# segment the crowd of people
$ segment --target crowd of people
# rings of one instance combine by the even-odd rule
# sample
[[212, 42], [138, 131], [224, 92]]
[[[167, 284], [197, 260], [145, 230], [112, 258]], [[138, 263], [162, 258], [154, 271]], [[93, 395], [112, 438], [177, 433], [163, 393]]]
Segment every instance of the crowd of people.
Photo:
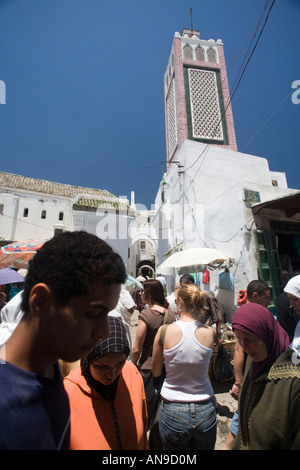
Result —
[[[222, 321], [220, 306], [213, 294], [199, 289], [191, 275], [182, 276], [175, 291], [167, 297], [165, 280], [161, 274], [154, 279], [137, 278], [143, 287], [132, 297], [124, 287], [127, 275], [123, 261], [108, 244], [93, 235], [80, 231], [60, 233], [45, 243], [31, 260], [22, 290], [13, 300], [2, 306], [0, 329], [0, 449], [69, 450], [150, 450], [160, 449], [172, 451], [211, 450], [215, 448], [217, 425], [214, 391], [208, 374], [214, 345], [220, 346], [222, 342], [220, 328]], [[300, 321], [300, 275], [296, 273], [287, 283], [277, 303], [277, 319], [268, 309], [271, 288], [258, 279], [250, 282], [245, 296], [232, 318], [232, 327], [237, 340], [233, 362], [235, 379], [231, 393], [238, 401], [238, 409], [224, 448], [236, 450], [267, 450], [300, 449]], [[153, 379], [155, 393], [161, 399], [155, 422], [158, 439], [151, 441], [148, 423], [150, 409], [146, 386]], [[135, 340], [131, 343], [130, 318], [135, 308], [139, 311]], [[67, 364], [74, 364], [72, 368], [63, 368]]]

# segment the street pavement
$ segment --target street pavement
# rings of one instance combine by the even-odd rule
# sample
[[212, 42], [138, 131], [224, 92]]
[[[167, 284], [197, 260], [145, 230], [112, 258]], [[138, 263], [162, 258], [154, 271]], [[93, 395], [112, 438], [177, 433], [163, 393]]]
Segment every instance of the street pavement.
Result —
[[222, 450], [229, 431], [232, 418], [234, 412], [237, 408], [238, 402], [231, 396], [229, 392], [234, 382], [234, 380], [227, 381], [223, 382], [212, 380], [212, 384], [215, 394], [217, 406], [217, 438], [215, 448], [215, 450]]
[[[222, 382], [212, 379], [212, 385], [214, 390], [216, 402], [217, 416], [217, 437], [216, 441], [215, 450], [222, 450], [230, 428], [231, 420], [235, 410], [237, 409], [237, 401], [233, 399], [229, 392], [233, 384], [233, 379]], [[138, 312], [139, 311], [135, 310], [131, 318], [131, 332], [132, 344], [134, 344], [135, 337], [136, 333], [136, 329], [138, 321]]]

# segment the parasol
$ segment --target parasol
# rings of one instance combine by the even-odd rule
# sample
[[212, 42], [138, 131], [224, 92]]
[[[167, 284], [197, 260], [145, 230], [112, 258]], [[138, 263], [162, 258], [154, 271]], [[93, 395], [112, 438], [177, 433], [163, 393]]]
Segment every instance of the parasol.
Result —
[[192, 248], [175, 253], [169, 257], [159, 266], [158, 266], [156, 271], [166, 275], [172, 275], [176, 273], [181, 274], [203, 272], [208, 268], [215, 269], [221, 267], [225, 261], [233, 260], [221, 251], [217, 249], [203, 247], [201, 248]]
[[31, 239], [21, 241], [12, 243], [8, 245], [2, 246], [0, 252], [0, 268], [13, 267], [17, 269], [23, 268], [27, 268], [29, 260], [33, 257], [36, 252], [48, 239], [41, 239], [39, 240]]

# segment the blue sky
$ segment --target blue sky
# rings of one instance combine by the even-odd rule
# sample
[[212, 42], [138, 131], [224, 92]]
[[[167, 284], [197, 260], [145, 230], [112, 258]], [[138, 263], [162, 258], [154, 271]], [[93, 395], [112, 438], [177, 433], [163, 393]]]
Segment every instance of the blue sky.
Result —
[[[232, 91], [249, 43], [242, 49], [254, 28], [268, 0], [216, 0], [212, 2], [197, 0], [126, 0], [0, 0], [0, 79], [6, 84], [6, 104], [0, 106], [0, 170], [62, 183], [105, 189], [116, 195], [129, 197], [132, 190], [136, 192], [136, 202], [151, 208], [162, 176], [161, 162], [166, 160], [163, 78], [175, 32], [190, 26], [190, 7], [193, 12], [193, 28], [201, 31], [201, 39], [223, 39], [230, 86]], [[299, 38], [300, 0], [276, 0], [265, 28], [232, 102], [239, 151], [268, 158], [271, 171], [285, 171], [289, 187], [299, 189], [300, 104], [292, 104], [292, 82], [300, 79], [300, 42]]]

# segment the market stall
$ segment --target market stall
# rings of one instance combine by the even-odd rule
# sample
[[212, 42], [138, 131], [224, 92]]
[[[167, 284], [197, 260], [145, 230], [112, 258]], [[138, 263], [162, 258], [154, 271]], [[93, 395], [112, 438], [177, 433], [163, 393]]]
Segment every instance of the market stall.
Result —
[[233, 332], [230, 324], [226, 323], [221, 325], [221, 333], [222, 341], [221, 345], [223, 349], [222, 356], [218, 359], [223, 362], [222, 366], [218, 364], [218, 369], [222, 368], [221, 374], [222, 378], [221, 379], [217, 376], [221, 373], [216, 370], [216, 362], [218, 357], [219, 351], [219, 346], [215, 343], [213, 346], [213, 353], [211, 358], [209, 371], [209, 375], [211, 379], [221, 380], [230, 380], [233, 376], [233, 364], [234, 352], [236, 343], [236, 339]]

